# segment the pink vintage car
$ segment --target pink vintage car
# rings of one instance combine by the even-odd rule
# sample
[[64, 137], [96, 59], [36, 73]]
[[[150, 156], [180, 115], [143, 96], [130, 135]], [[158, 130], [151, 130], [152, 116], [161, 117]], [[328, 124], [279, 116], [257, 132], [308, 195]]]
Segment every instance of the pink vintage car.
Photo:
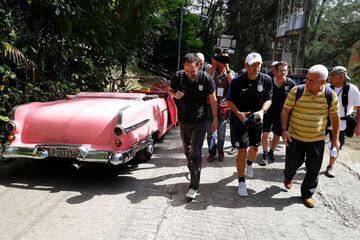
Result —
[[3, 157], [8, 158], [24, 158], [41, 159], [49, 157], [68, 158], [76, 159], [78, 163], [87, 162], [109, 163], [114, 165], [123, 164], [135, 157], [142, 161], [149, 160], [152, 156], [154, 142], [162, 139], [165, 133], [177, 123], [177, 110], [174, 102], [167, 92], [168, 82], [164, 78], [156, 79], [152, 78], [147, 82], [147, 78], [142, 78], [141, 86], [126, 92], [85, 92], [70, 96], [63, 100], [48, 102], [35, 102], [15, 107], [12, 113], [12, 120], [7, 124], [7, 128], [10, 133], [10, 144], [4, 148]]

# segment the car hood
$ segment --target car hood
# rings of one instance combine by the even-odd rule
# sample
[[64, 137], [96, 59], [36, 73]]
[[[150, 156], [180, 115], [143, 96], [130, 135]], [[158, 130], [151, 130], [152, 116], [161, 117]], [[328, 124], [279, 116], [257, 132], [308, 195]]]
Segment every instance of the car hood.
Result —
[[114, 127], [118, 120], [118, 115], [120, 111], [140, 103], [141, 102], [136, 100], [114, 99], [98, 98], [92, 99], [81, 98], [69, 100], [45, 103], [32, 111], [27, 115], [22, 132], [22, 141], [25, 143], [74, 144], [99, 144], [103, 145], [110, 144], [110, 142]]

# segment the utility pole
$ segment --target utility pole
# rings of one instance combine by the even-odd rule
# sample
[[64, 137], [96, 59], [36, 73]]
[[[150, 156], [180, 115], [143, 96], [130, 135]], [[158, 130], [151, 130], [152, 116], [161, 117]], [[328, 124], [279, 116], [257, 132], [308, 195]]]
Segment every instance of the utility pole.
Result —
[[182, 4], [181, 10], [180, 25], [179, 32], [178, 49], [178, 55], [177, 68], [177, 72], [180, 68], [181, 52], [181, 43], [182, 39], [183, 23], [184, 6], [184, 1]]

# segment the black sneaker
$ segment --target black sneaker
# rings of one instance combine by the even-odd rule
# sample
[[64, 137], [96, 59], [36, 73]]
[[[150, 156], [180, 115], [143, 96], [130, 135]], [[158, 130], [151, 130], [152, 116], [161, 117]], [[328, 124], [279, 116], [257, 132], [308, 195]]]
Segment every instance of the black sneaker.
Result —
[[327, 166], [327, 168], [325, 174], [326, 176], [330, 178], [334, 178], [335, 177], [335, 173], [333, 167]]
[[238, 151], [236, 147], [231, 147], [233, 148], [229, 151], [228, 152], [229, 155], [233, 155], [237, 153], [237, 151]]
[[268, 159], [268, 164], [275, 163], [276, 161], [276, 159], [275, 159], [273, 154], [269, 154]]

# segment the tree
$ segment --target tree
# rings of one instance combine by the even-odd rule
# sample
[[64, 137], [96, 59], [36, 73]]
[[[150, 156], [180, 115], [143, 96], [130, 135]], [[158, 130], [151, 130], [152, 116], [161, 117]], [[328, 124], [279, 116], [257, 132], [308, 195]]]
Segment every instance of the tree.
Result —
[[260, 53], [264, 59], [271, 59], [271, 45], [275, 36], [277, 1], [273, 0], [250, 1], [234, 0], [229, 0], [228, 7], [230, 13], [228, 17], [226, 34], [227, 33], [234, 36], [237, 42], [235, 58], [235, 69], [239, 69], [243, 68], [243, 61], [247, 54], [254, 51]]
[[184, 0], [169, 0], [162, 3], [161, 10], [154, 22], [155, 23], [148, 33], [145, 36], [146, 40], [144, 46], [139, 52], [138, 57], [142, 65], [157, 71], [157, 74], [165, 73], [168, 78], [177, 69], [177, 52], [179, 40], [181, 7], [184, 6], [183, 26], [181, 46], [181, 56], [188, 52], [194, 52], [201, 51], [204, 45], [205, 45], [201, 38], [200, 32], [201, 28], [204, 23], [202, 17], [190, 10], [194, 8], [190, 1]]
[[330, 67], [338, 65], [348, 66], [352, 48], [360, 39], [360, 2], [355, 0], [344, 0], [338, 1], [332, 0], [334, 1], [323, 1], [319, 6], [323, 6], [316, 9], [315, 14], [317, 17], [315, 21], [317, 23], [310, 26], [311, 38], [306, 46], [305, 59], [306, 66], [310, 66], [317, 63], [321, 63]]

